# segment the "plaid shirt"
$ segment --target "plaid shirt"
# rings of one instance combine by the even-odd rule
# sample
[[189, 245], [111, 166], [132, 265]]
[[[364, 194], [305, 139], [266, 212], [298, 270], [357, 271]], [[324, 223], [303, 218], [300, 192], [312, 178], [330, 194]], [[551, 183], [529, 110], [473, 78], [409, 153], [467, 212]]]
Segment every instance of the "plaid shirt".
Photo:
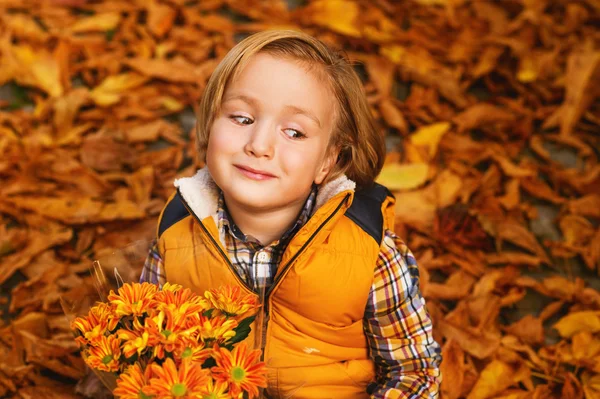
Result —
[[[415, 258], [404, 242], [391, 231], [386, 230], [374, 271], [374, 279], [364, 314], [364, 329], [370, 351], [371, 358], [376, 363], [377, 378], [368, 388], [372, 398], [400, 399], [437, 398], [441, 378], [439, 368], [441, 360], [440, 348], [432, 335], [432, 324], [419, 289], [419, 274]], [[281, 257], [291, 238], [309, 218], [313, 211], [317, 191], [313, 188], [295, 224], [278, 240], [264, 247], [255, 238], [243, 234], [228, 215], [222, 194], [219, 199], [217, 212], [219, 232], [232, 263], [242, 279], [256, 290], [267, 289], [271, 284]], [[150, 250], [140, 280], [162, 286], [165, 281], [161, 257], [156, 242]]]

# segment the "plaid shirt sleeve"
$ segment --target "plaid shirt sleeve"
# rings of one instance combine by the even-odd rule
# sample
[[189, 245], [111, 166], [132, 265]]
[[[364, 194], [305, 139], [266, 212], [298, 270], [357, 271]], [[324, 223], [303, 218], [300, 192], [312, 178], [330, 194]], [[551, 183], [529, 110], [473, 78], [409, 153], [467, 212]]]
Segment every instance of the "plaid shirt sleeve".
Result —
[[160, 289], [164, 285], [166, 278], [164, 274], [163, 261], [161, 256], [159, 252], [158, 245], [156, 241], [154, 241], [150, 248], [146, 259], [144, 265], [140, 278], [140, 283], [146, 282], [151, 283], [157, 285]]
[[434, 341], [432, 334], [432, 323], [419, 290], [419, 276], [416, 260], [404, 242], [391, 231], [386, 230], [376, 267], [374, 280], [365, 312], [364, 327], [370, 350], [370, 355], [375, 363], [377, 376], [375, 382], [369, 385], [368, 390], [372, 398], [388, 399], [393, 398], [411, 399], [424, 398], [438, 398], [441, 376], [439, 368], [441, 361], [441, 351], [438, 343]]

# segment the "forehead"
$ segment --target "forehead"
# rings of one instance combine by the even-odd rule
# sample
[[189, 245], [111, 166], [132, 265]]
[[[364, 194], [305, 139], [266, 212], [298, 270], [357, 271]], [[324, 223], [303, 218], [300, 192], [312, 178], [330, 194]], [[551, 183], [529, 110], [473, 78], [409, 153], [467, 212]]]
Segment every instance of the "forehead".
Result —
[[327, 81], [326, 74], [320, 66], [305, 61], [264, 52], [253, 55], [245, 64], [239, 66], [226, 87], [223, 100], [240, 94], [254, 97], [264, 105], [295, 106], [301, 108], [308, 108], [331, 119], [335, 98]]

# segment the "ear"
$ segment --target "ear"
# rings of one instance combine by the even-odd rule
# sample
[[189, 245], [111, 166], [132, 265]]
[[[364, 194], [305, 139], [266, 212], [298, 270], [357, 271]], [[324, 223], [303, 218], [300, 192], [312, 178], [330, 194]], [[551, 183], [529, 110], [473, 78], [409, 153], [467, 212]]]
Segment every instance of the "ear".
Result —
[[333, 168], [337, 162], [340, 150], [336, 146], [328, 151], [328, 153], [325, 157], [318, 171], [314, 180], [314, 183], [318, 185], [322, 183]]

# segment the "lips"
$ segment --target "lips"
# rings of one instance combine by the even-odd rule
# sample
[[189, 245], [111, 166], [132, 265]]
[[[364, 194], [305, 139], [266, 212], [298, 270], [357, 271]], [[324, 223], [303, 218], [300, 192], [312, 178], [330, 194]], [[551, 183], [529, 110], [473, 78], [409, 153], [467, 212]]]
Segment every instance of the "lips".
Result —
[[272, 174], [268, 172], [262, 170], [256, 169], [243, 165], [233, 165], [237, 168], [242, 172], [246, 172], [244, 174], [257, 178], [270, 178], [277, 177]]

